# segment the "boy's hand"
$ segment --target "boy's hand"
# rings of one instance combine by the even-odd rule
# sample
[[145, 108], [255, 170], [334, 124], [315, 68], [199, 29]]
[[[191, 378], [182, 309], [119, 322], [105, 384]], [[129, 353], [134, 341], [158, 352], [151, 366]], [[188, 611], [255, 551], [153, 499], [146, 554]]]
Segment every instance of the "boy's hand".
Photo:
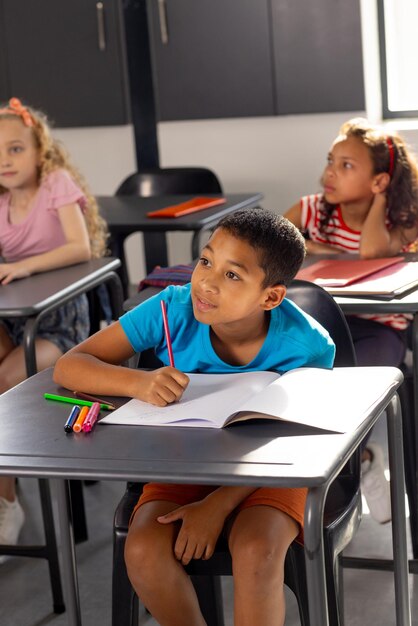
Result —
[[157, 518], [158, 522], [164, 524], [172, 523], [180, 520], [182, 524], [175, 543], [174, 550], [175, 556], [183, 565], [187, 565], [192, 559], [209, 559], [213, 553], [219, 536], [222, 530], [225, 520], [224, 513], [209, 500], [204, 500], [180, 507], [173, 511]]
[[162, 407], [175, 402], [179, 400], [187, 387], [189, 383], [189, 377], [178, 369], [168, 366], [149, 372], [141, 372], [144, 376], [144, 382], [139, 393], [134, 396], [139, 399], [154, 405]]

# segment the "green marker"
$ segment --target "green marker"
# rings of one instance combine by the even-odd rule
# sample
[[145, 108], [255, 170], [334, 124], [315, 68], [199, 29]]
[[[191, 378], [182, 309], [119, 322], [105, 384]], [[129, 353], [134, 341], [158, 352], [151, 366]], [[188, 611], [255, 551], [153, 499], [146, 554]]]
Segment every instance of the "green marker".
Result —
[[[62, 396], [49, 393], [44, 393], [44, 398], [50, 400], [62, 402], [70, 403], [74, 405], [87, 406], [92, 406], [94, 402], [77, 398]], [[114, 409], [113, 405], [101, 403], [99, 408], [106, 410], [112, 410]]]

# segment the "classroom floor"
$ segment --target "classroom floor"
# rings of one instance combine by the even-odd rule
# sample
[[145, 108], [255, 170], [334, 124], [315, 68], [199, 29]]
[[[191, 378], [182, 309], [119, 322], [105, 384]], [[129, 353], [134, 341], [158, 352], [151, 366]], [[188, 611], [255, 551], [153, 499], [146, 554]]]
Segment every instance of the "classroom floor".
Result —
[[[124, 489], [124, 483], [99, 482], [84, 488], [90, 539], [77, 547], [83, 626], [111, 626], [112, 523], [114, 511]], [[63, 626], [67, 624], [66, 614], [54, 615], [51, 611], [51, 597], [46, 563], [38, 559], [11, 558], [0, 567], [0, 626]], [[345, 611], [345, 626], [393, 626], [395, 622], [393, 575], [389, 572], [378, 572], [352, 569], [344, 571]], [[365, 513], [359, 531], [346, 554], [391, 558], [391, 524], [380, 526]], [[21, 541], [31, 543], [39, 541], [42, 536], [37, 481], [32, 479], [21, 479], [20, 484], [22, 502], [29, 518], [22, 533]], [[227, 577], [224, 581], [225, 626], [233, 626], [231, 580]], [[412, 624], [418, 626], [418, 576], [410, 575], [410, 587], [412, 602]], [[300, 626], [294, 595], [290, 591], [287, 595], [287, 611], [286, 626]], [[385, 445], [385, 422], [381, 419], [373, 434], [373, 439]], [[156, 622], [141, 609], [139, 626], [156, 626]]]

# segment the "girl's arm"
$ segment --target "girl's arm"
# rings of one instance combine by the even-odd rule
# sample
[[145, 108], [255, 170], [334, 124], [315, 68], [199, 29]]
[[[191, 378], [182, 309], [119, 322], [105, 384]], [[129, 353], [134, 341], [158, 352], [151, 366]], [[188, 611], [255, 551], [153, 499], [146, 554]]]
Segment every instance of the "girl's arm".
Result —
[[294, 224], [297, 228], [301, 229], [302, 227], [301, 210], [301, 205], [299, 201], [298, 203], [294, 204], [289, 210], [284, 213], [284, 217]]
[[32, 274], [37, 273], [70, 265], [89, 260], [91, 257], [89, 238], [86, 224], [78, 203], [59, 207], [58, 213], [62, 228], [66, 239], [66, 243], [48, 252], [23, 259], [17, 262], [0, 264], [0, 283], [5, 284], [10, 283], [13, 279], [26, 277]]
[[417, 228], [413, 228], [407, 229], [397, 226], [389, 230], [386, 225], [386, 204], [387, 202], [385, 193], [377, 193], [374, 198], [370, 209], [363, 226], [361, 235], [359, 252], [361, 257], [366, 258], [373, 258], [389, 256], [393, 256], [401, 252], [402, 248], [416, 239], [417, 235]]
[[[307, 254], [336, 254], [339, 252], [333, 247], [325, 244], [314, 242], [308, 239], [305, 242]], [[284, 217], [294, 224], [297, 228], [302, 229], [301, 209], [301, 205], [299, 201], [289, 209], [284, 215]]]
[[172, 367], [164, 367], [151, 371], [146, 371], [125, 367], [121, 365], [135, 354], [120, 323], [115, 322], [70, 350], [57, 361], [54, 371], [54, 381], [59, 384], [69, 389], [100, 395], [107, 395], [136, 398], [158, 406], [164, 406], [179, 399], [187, 386], [189, 379], [185, 374]]

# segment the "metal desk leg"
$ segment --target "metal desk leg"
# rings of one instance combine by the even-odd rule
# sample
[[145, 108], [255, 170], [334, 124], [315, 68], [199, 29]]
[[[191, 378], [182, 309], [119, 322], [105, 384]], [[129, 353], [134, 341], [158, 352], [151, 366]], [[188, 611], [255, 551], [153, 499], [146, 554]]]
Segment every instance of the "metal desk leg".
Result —
[[76, 558], [72, 522], [72, 515], [69, 503], [69, 490], [68, 481], [64, 480], [56, 480], [58, 508], [62, 551], [65, 597], [68, 616], [68, 626], [81, 626], [81, 616], [76, 565]]
[[[415, 440], [414, 444], [415, 458], [415, 472], [414, 476], [415, 480], [415, 495], [418, 502], [418, 466], [417, 462], [418, 458], [418, 313], [415, 313], [413, 321], [412, 334], [412, 345], [413, 367], [413, 379], [414, 401], [415, 432]], [[414, 558], [418, 558], [418, 555], [414, 553]], [[417, 538], [415, 538], [414, 543], [416, 545]], [[417, 515], [416, 510], [415, 513]]]
[[25, 323], [23, 343], [27, 378], [37, 373], [37, 368], [35, 348], [35, 343], [36, 333], [39, 321], [39, 316], [28, 318]]
[[387, 408], [387, 421], [391, 497], [392, 515], [392, 534], [394, 561], [395, 594], [396, 606], [396, 625], [401, 626], [411, 626], [411, 618], [408, 577], [407, 541], [406, 534], [405, 491], [404, 468], [402, 433], [402, 418], [399, 399], [395, 394]]
[[116, 272], [113, 271], [106, 275], [104, 279], [108, 287], [111, 304], [112, 312], [114, 319], [118, 319], [123, 313], [123, 303], [124, 299], [123, 288], [121, 280], [119, 276]]
[[328, 608], [326, 586], [325, 561], [323, 539], [323, 523], [324, 505], [328, 486], [322, 486], [314, 488], [309, 488], [305, 508], [304, 542], [305, 548], [305, 558], [307, 579], [310, 626], [329, 626]]
[[147, 273], [150, 273], [157, 265], [164, 266], [168, 266], [168, 255], [166, 233], [164, 232], [147, 232], [149, 231], [143, 233], [143, 238], [146, 269]]

